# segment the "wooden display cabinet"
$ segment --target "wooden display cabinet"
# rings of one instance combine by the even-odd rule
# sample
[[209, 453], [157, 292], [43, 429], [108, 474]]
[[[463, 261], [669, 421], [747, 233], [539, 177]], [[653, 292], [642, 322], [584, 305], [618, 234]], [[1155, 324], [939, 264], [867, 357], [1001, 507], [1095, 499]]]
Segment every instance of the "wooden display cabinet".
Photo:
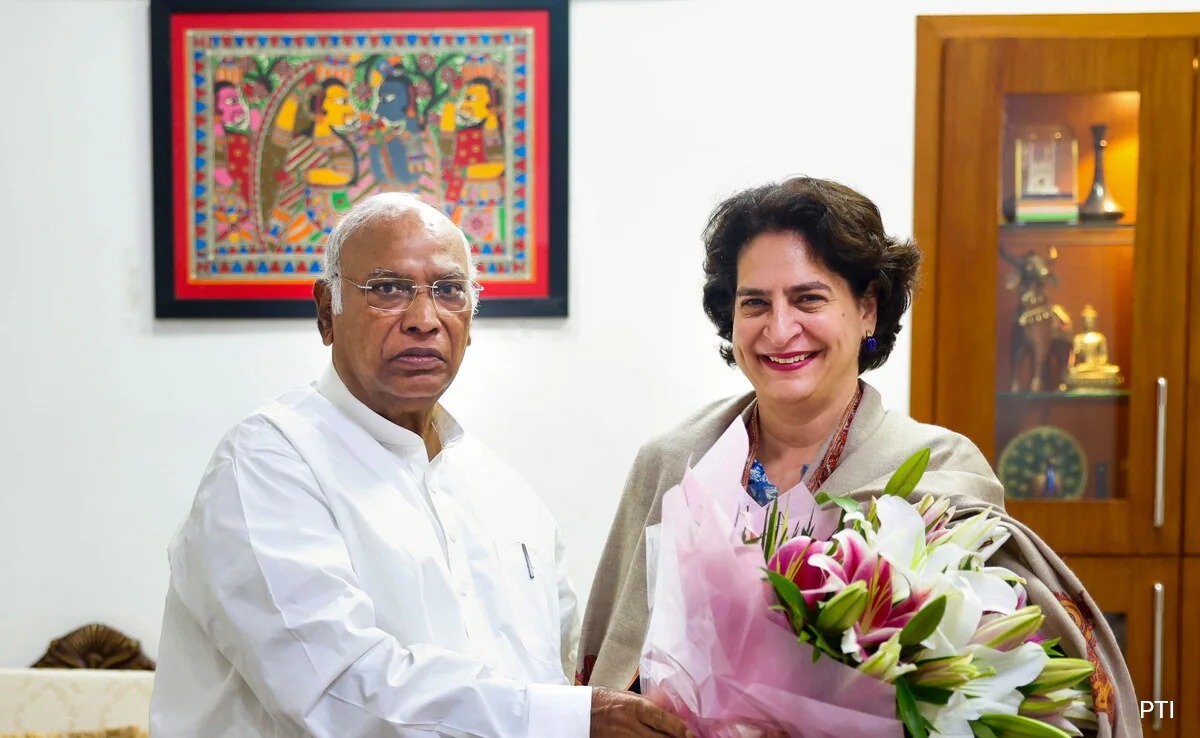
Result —
[[911, 411], [915, 418], [960, 431], [979, 445], [1006, 487], [1006, 508], [1064, 556], [1125, 637], [1125, 652], [1140, 700], [1172, 700], [1176, 717], [1144, 721], [1146, 736], [1200, 736], [1200, 636], [1180, 626], [1200, 619], [1200, 423], [1200, 332], [1200, 14], [922, 17], [918, 19], [914, 233], [924, 253], [923, 280], [913, 308]]

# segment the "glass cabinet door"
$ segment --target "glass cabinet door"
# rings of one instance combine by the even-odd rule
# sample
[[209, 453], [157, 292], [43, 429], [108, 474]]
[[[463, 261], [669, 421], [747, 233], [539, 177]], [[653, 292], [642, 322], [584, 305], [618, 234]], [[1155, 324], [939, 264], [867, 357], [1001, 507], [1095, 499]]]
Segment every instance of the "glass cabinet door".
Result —
[[1007, 508], [1062, 553], [1172, 553], [1178, 551], [1186, 339], [1188, 242], [1192, 182], [1190, 168], [1194, 41], [1186, 39], [1051, 40], [971, 39], [949, 41], [944, 59], [943, 136], [940, 194], [935, 412], [937, 421], [970, 437], [988, 457], [1005, 487]]
[[1011, 501], [1079, 501], [1127, 499], [1129, 480], [1129, 387], [1138, 385], [1131, 373], [1140, 95], [1134, 91], [1082, 95], [1010, 94], [1003, 97], [996, 301], [995, 446], [996, 470]]

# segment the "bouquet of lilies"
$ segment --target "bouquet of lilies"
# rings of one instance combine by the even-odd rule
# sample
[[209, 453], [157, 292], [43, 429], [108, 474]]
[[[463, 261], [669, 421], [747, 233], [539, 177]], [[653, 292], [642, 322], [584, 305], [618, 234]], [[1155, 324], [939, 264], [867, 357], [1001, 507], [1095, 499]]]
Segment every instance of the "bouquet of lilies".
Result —
[[1088, 680], [1094, 667], [1086, 660], [1068, 658], [1039, 632], [1044, 619], [1039, 606], [1029, 604], [1021, 577], [987, 562], [1010, 535], [1000, 520], [986, 511], [959, 521], [946, 498], [924, 497], [915, 505], [908, 502], [928, 464], [928, 450], [911, 457], [893, 476], [883, 493], [864, 506], [852, 499], [793, 490], [767, 508], [741, 513], [745, 495], [737, 481], [745, 448], [724, 438], [663, 498], [663, 523], [648, 531], [649, 630], [642, 653], [641, 678], [644, 694], [681, 716], [703, 738], [748, 738], [762, 736], [917, 738], [1067, 737], [1096, 726]]
[[1097, 723], [1091, 708], [1090, 661], [1067, 657], [1038, 632], [1044, 620], [1040, 607], [1028, 603], [1022, 579], [1007, 569], [986, 564], [1010, 536], [1003, 524], [986, 510], [958, 522], [947, 498], [923, 497], [915, 506], [907, 502], [929, 462], [928, 449], [913, 456], [892, 476], [882, 496], [872, 499], [866, 509], [853, 499], [817, 494], [816, 504], [834, 503], [841, 511], [837, 532], [826, 540], [814, 539], [809, 531], [790, 531], [787, 520], [774, 505], [763, 533], [746, 539], [760, 544], [767, 562], [766, 574], [779, 599], [777, 606], [800, 641], [812, 646], [814, 659], [825, 655], [895, 687], [898, 713], [909, 735], [990, 738], [997, 736], [1079, 736]]

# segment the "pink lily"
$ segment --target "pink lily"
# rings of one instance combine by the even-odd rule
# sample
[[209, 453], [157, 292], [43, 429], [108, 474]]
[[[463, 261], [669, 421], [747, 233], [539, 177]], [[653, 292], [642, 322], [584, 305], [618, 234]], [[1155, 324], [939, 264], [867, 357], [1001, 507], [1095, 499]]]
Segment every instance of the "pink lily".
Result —
[[813, 560], [819, 556], [823, 556], [832, 545], [830, 541], [815, 540], [807, 536], [801, 535], [786, 542], [778, 547], [774, 555], [768, 563], [768, 569], [783, 575], [793, 582], [799, 587], [807, 605], [812, 609], [828, 594], [837, 590], [837, 586], [829, 586], [829, 575], [827, 571], [814, 565]]
[[862, 582], [867, 586], [868, 596], [867, 605], [857, 623], [843, 634], [842, 648], [844, 653], [855, 653], [860, 660], [866, 660], [882, 644], [898, 634], [927, 601], [929, 593], [911, 592], [909, 596], [897, 603], [893, 586], [894, 568], [890, 563], [876, 554], [857, 531], [846, 529], [833, 536], [838, 544], [834, 553], [816, 556], [812, 564], [825, 570], [837, 590], [855, 582]]

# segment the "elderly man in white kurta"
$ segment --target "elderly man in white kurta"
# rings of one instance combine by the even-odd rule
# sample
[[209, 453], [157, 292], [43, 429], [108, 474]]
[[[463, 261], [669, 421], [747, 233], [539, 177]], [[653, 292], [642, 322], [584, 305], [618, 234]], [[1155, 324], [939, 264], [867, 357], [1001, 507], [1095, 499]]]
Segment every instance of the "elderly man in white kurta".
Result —
[[332, 351], [332, 364], [315, 384], [287, 392], [237, 425], [224, 437], [208, 466], [189, 516], [169, 548], [171, 572], [151, 715], [155, 738], [246, 736], [484, 736], [488, 737], [687, 736], [683, 723], [634, 694], [570, 685], [578, 631], [577, 600], [567, 577], [560, 531], [542, 502], [519, 475], [470, 435], [438, 403], [464, 359], [477, 295], [467, 240], [441, 213], [404, 194], [371, 197], [351, 210], [328, 239], [325, 274], [314, 288], [320, 334]]

